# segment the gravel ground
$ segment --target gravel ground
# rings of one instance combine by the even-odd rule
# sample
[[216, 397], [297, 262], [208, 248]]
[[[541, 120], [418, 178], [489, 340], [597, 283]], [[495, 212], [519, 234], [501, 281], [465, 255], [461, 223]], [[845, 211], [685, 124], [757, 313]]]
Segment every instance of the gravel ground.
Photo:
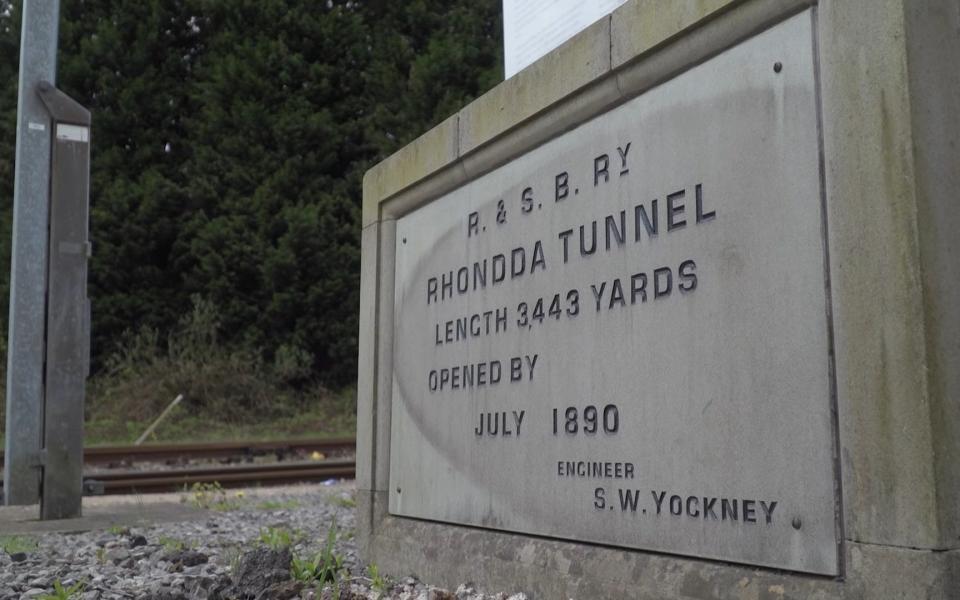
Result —
[[[8, 551], [0, 551], [0, 600], [12, 600], [51, 597], [90, 600], [134, 599], [173, 600], [189, 599], [384, 598], [415, 600], [525, 600], [524, 594], [483, 595], [466, 583], [451, 591], [431, 586], [412, 577], [391, 578], [360, 562], [354, 542], [353, 483], [339, 483], [330, 485], [317, 484], [234, 491], [210, 487], [187, 494], [90, 499], [98, 503], [135, 502], [141, 504], [176, 499], [212, 509], [207, 520], [160, 524], [143, 528], [99, 530], [73, 534], [49, 533], [0, 540]], [[324, 565], [339, 564], [335, 578], [323, 577]], [[336, 541], [326, 563], [323, 558], [333, 529]]]

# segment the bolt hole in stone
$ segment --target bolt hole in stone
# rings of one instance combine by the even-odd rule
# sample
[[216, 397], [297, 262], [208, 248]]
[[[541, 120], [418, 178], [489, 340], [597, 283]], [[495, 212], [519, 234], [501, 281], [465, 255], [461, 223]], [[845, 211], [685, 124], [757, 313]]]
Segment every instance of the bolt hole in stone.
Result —
[[781, 62], [777, 61], [776, 63], [775, 61], [773, 68], [775, 73], [780, 73], [782, 70], [783, 66]]
[[397, 486], [396, 491], [399, 495], [401, 493], [401, 489], [402, 488], [398, 487]]
[[802, 522], [800, 518], [798, 517], [794, 517], [792, 521], [792, 525], [795, 530], [800, 530], [802, 526]]
[[402, 243], [406, 244], [407, 243], [407, 239], [405, 237], [402, 239]]

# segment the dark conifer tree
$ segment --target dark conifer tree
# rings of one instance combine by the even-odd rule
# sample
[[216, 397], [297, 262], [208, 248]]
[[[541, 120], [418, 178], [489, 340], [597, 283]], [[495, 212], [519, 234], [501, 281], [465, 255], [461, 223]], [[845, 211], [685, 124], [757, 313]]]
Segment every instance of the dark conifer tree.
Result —
[[6, 335], [7, 329], [11, 248], [14, 177], [14, 166], [16, 142], [17, 112], [17, 88], [20, 34], [20, 16], [19, 3], [15, 4], [8, 0], [0, 0], [0, 315], [0, 334], [3, 338], [2, 347], [6, 347]]
[[[94, 252], [89, 285], [94, 309], [94, 359], [97, 366], [125, 331], [145, 324], [169, 331], [197, 293], [215, 303], [223, 328], [221, 340], [254, 348], [269, 362], [278, 354], [311, 362], [317, 378], [337, 385], [355, 380], [361, 186], [365, 170], [452, 113], [501, 79], [500, 4], [497, 0], [413, 0], [402, 2], [335, 0], [61, 0], [59, 86], [93, 110], [91, 224]], [[0, 0], [0, 159], [0, 194], [12, 199], [12, 164], [15, 135], [16, 51], [19, 45], [18, 3]], [[10, 201], [0, 211], [3, 256], [9, 258]], [[8, 262], [0, 267], [3, 286], [9, 278]]]

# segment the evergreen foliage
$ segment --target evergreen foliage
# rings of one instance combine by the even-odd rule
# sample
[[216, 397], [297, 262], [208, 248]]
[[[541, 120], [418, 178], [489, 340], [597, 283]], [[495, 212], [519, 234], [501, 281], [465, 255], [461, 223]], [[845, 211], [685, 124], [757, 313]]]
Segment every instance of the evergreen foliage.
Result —
[[[93, 366], [103, 370], [107, 357], [123, 344], [125, 330], [172, 332], [199, 296], [212, 305], [220, 324], [219, 341], [252, 350], [292, 383], [316, 380], [335, 385], [355, 381], [361, 182], [364, 171], [502, 79], [499, 0], [323, 0], [62, 0], [58, 86], [93, 110], [91, 235], [94, 245], [89, 291], [93, 302]], [[0, 0], [0, 233], [0, 293], [6, 303], [8, 287], [20, 1]]]
[[6, 340], [6, 323], [8, 316], [9, 289], [13, 203], [16, 118], [17, 84], [19, 49], [20, 13], [10, 0], [0, 0], [0, 130], [4, 136], [0, 143], [0, 272], [0, 321], [4, 325], [0, 331]]

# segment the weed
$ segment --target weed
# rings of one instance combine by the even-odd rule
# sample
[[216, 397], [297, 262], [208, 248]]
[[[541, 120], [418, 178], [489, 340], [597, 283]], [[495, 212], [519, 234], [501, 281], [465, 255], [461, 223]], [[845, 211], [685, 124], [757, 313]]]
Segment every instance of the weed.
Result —
[[232, 545], [224, 549], [222, 553], [223, 558], [223, 562], [229, 566], [229, 571], [232, 573], [236, 573], [239, 566], [240, 560], [243, 554], [243, 547], [241, 546]]
[[227, 511], [239, 509], [240, 505], [238, 501], [231, 501], [219, 482], [205, 483], [197, 482], [190, 489], [192, 495], [191, 499], [191, 503], [198, 508], [209, 509], [220, 511]]
[[31, 552], [37, 548], [37, 540], [26, 536], [11, 535], [13, 536], [0, 536], [0, 548], [8, 554], [13, 554], [23, 552]]
[[80, 596], [85, 586], [85, 581], [79, 581], [70, 586], [65, 588], [59, 580], [54, 582], [54, 592], [51, 594], [46, 594], [38, 596], [40, 600], [70, 600]]
[[350, 495], [337, 495], [333, 500], [334, 504], [338, 506], [343, 508], [352, 509], [356, 507], [356, 501], [354, 497]]
[[260, 531], [258, 542], [272, 549], [279, 549], [292, 546], [303, 538], [302, 532], [298, 531], [292, 531], [289, 529], [281, 527], [269, 527]]
[[129, 535], [129, 528], [118, 525], [112, 525], [108, 530], [111, 534], [119, 536], [122, 535]]
[[195, 547], [197, 543], [188, 543], [175, 538], [165, 536], [161, 536], [158, 541], [168, 552], [179, 551], [186, 549]]
[[308, 584], [315, 581], [322, 585], [327, 582], [331, 583], [334, 589], [338, 590], [340, 573], [343, 569], [343, 557], [335, 552], [334, 548], [337, 537], [337, 527], [335, 518], [329, 530], [324, 548], [311, 559], [302, 559], [298, 557], [293, 558], [291, 573], [292, 577], [298, 581]]
[[371, 587], [376, 591], [382, 594], [386, 593], [389, 583], [386, 577], [379, 573], [378, 565], [371, 563], [368, 567], [368, 572], [371, 582]]
[[260, 510], [272, 511], [279, 510], [291, 510], [299, 507], [300, 503], [297, 499], [290, 499], [285, 501], [270, 501], [270, 500], [262, 502], [256, 505], [256, 508]]
[[98, 547], [96, 551], [96, 557], [98, 564], [104, 565], [106, 561], [106, 549], [103, 547]]

